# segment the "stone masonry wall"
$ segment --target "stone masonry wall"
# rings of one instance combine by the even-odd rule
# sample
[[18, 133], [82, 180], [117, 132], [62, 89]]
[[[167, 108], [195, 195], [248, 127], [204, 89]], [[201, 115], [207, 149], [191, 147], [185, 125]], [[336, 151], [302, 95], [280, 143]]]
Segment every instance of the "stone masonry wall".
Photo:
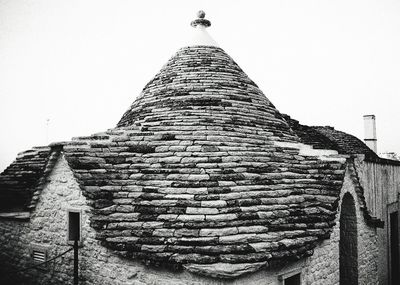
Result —
[[397, 207], [399, 206], [398, 201], [400, 190], [400, 166], [396, 165], [368, 162], [357, 161], [358, 163], [357, 167], [361, 183], [363, 187], [368, 208], [373, 215], [384, 221], [385, 227], [382, 229], [377, 229], [378, 234], [379, 252], [379, 256], [378, 269], [380, 277], [380, 284], [386, 284], [390, 281], [388, 279], [389, 271], [388, 272], [389, 265], [389, 253], [387, 245], [389, 244], [388, 233], [388, 205], [392, 205], [397, 203]]
[[[149, 268], [138, 262], [126, 260], [115, 255], [109, 250], [101, 246], [95, 238], [95, 232], [89, 225], [89, 209], [75, 179], [64, 158], [62, 156], [56, 165], [42, 194], [36, 209], [32, 214], [30, 222], [0, 220], [0, 260], [2, 270], [0, 280], [0, 284], [71, 284], [73, 271], [72, 252], [67, 253], [64, 258], [51, 263], [46, 270], [31, 270], [25, 273], [11, 271], [10, 267], [25, 267], [32, 264], [29, 252], [29, 246], [33, 243], [48, 247], [50, 258], [68, 249], [66, 238], [66, 217], [68, 208], [78, 208], [83, 210], [82, 225], [82, 233], [83, 245], [80, 249], [80, 272], [81, 284], [125, 284], [136, 285], [151, 284], [155, 285], [174, 284], [180, 285], [185, 284], [197, 285], [202, 284], [282, 284], [278, 279], [278, 275], [290, 272], [302, 272], [302, 284], [339, 284], [339, 240], [340, 232], [339, 219], [340, 213], [337, 214], [337, 222], [330, 239], [322, 242], [315, 250], [313, 256], [299, 262], [290, 264], [279, 270], [264, 270], [230, 281], [213, 279], [192, 274], [186, 271], [178, 273], [164, 270], [160, 268]], [[362, 215], [352, 182], [348, 174], [346, 174], [341, 196], [348, 191], [355, 199], [359, 233], [358, 238], [359, 270], [359, 284], [377, 284], [377, 259], [376, 234], [374, 229], [367, 226]]]
[[29, 231], [29, 224], [25, 222], [17, 221], [12, 221], [0, 220], [0, 244], [1, 248], [0, 253], [0, 284], [17, 284], [16, 276], [21, 275], [20, 273], [16, 274], [15, 273], [16, 268], [23, 268], [29, 266], [25, 261], [29, 255], [28, 251], [25, 237]]
[[360, 202], [357, 197], [353, 183], [347, 171], [341, 193], [339, 206], [339, 210], [336, 217], [336, 224], [333, 229], [330, 239], [322, 242], [321, 245], [314, 250], [314, 254], [308, 259], [305, 273], [304, 284], [320, 285], [339, 284], [339, 252], [340, 226], [339, 222], [342, 198], [346, 192], [350, 193], [354, 199], [357, 219], [358, 242], [358, 268], [359, 284], [379, 284], [378, 279], [378, 260], [379, 253], [376, 229], [369, 227], [365, 222], [360, 206]]

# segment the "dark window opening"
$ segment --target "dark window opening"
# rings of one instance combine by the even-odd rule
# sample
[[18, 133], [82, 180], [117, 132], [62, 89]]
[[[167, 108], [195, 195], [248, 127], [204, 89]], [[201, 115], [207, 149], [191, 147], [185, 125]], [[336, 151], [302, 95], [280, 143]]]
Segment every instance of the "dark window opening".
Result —
[[398, 213], [397, 211], [390, 214], [390, 249], [391, 263], [390, 261], [391, 269], [391, 283], [392, 285], [396, 285], [400, 284], [400, 278], [399, 257], [399, 247], [398, 218]]
[[301, 284], [300, 273], [295, 275], [294, 275], [284, 279], [284, 285], [299, 285]]
[[80, 241], [80, 212], [75, 212], [69, 211], [68, 214], [68, 241], [76, 241], [74, 240]]

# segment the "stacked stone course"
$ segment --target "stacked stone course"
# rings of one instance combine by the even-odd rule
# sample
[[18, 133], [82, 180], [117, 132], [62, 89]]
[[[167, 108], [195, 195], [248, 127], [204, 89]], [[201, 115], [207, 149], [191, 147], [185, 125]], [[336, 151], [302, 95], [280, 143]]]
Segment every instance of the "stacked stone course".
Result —
[[40, 195], [40, 193], [46, 181], [46, 177], [52, 169], [60, 151], [60, 147], [35, 147], [33, 149], [20, 153], [15, 161], [8, 167], [4, 171], [0, 176], [0, 199], [0, 209], [11, 211], [16, 211], [26, 209], [33, 209]]
[[[183, 267], [204, 274], [219, 275], [212, 272], [217, 265], [242, 267], [241, 274], [281, 260], [294, 260], [310, 255], [318, 240], [329, 237], [344, 173], [344, 165], [342, 157], [325, 162], [314, 156], [301, 155], [298, 148], [277, 146], [274, 141], [299, 143], [299, 139], [276, 109], [255, 85], [221, 48], [197, 46], [182, 49], [172, 58], [146, 87], [118, 124], [118, 128], [91, 137], [77, 138], [76, 143], [64, 147], [67, 159], [89, 202], [94, 209], [91, 224], [97, 231], [97, 237], [105, 245], [126, 257], [138, 258], [155, 265], [166, 263], [176, 268]], [[229, 272], [218, 277], [234, 277]]]
[[[138, 98], [123, 116], [116, 128], [91, 136], [76, 138], [71, 142], [35, 150], [23, 155], [0, 176], [1, 193], [22, 193], [23, 199], [16, 198], [18, 209], [31, 212], [29, 223], [11, 221], [0, 224], [7, 238], [18, 237], [11, 242], [20, 261], [6, 251], [0, 254], [3, 264], [23, 267], [31, 262], [27, 248], [32, 243], [49, 245], [49, 255], [54, 256], [68, 248], [65, 238], [65, 223], [68, 206], [83, 209], [83, 248], [80, 268], [82, 283], [87, 284], [240, 284], [244, 282], [276, 284], [279, 272], [301, 269], [303, 281], [312, 284], [338, 284], [338, 236], [337, 215], [340, 196], [350, 190], [357, 203], [357, 221], [364, 223], [360, 210], [372, 227], [381, 223], [368, 212], [361, 186], [346, 144], [356, 152], [367, 151], [354, 137], [326, 128], [304, 126], [280, 113], [240, 68], [222, 49], [212, 46], [189, 46], [181, 49], [146, 86]], [[20, 274], [22, 280], [33, 280], [37, 283], [59, 284], [68, 282], [73, 260], [66, 256], [58, 265], [56, 261], [47, 272], [34, 271]], [[360, 242], [367, 250], [359, 249], [360, 259], [376, 255], [374, 230], [363, 224], [360, 237], [368, 237], [368, 241]], [[375, 270], [377, 265], [372, 261], [359, 263], [362, 269]], [[363, 273], [360, 280], [373, 277]], [[257, 271], [251, 277], [245, 274]]]
[[[40, 200], [32, 214], [31, 221], [2, 220], [0, 224], [0, 241], [2, 248], [0, 259], [2, 266], [1, 278], [2, 284], [49, 284], [70, 284], [72, 280], [72, 253], [67, 254], [63, 259], [51, 264], [46, 270], [34, 270], [23, 273], [14, 274], [15, 268], [23, 268], [33, 264], [29, 252], [29, 247], [32, 243], [48, 246], [50, 258], [69, 248], [66, 242], [66, 210], [71, 207], [83, 209], [82, 244], [80, 251], [80, 284], [128, 284], [133, 285], [156, 284], [237, 284], [267, 284], [278, 285], [278, 275], [296, 268], [302, 273], [302, 283], [307, 284], [339, 284], [339, 226], [338, 219], [340, 212], [336, 213], [331, 235], [329, 239], [318, 242], [313, 251], [313, 255], [302, 261], [291, 263], [287, 263], [282, 267], [270, 268], [232, 280], [226, 281], [194, 275], [184, 271], [172, 272], [159, 268], [149, 267], [136, 261], [119, 257], [113, 251], [103, 247], [96, 237], [97, 233], [90, 225], [91, 212], [77, 182], [63, 157], [61, 157], [57, 163], [48, 179], [50, 181], [43, 189]], [[364, 219], [350, 173], [345, 177], [340, 196], [349, 191], [355, 197], [359, 235], [360, 284], [376, 284], [376, 263], [377, 253], [376, 236], [373, 229], [365, 224]], [[226, 243], [235, 242], [247, 234], [254, 235], [265, 230], [263, 226], [238, 227], [239, 234], [224, 237]], [[215, 237], [199, 237], [196, 245], [209, 245], [219, 240]], [[185, 240], [185, 236], [192, 235], [191, 229], [180, 229], [179, 235]], [[281, 233], [271, 233], [271, 242]], [[219, 267], [220, 272], [226, 272], [226, 268]], [[265, 246], [271, 243], [266, 242]]]

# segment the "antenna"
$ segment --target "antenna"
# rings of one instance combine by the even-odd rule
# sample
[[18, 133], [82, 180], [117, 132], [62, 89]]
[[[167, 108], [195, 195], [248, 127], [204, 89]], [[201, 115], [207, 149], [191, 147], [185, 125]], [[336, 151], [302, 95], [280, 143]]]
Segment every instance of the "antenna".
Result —
[[49, 144], [49, 124], [50, 120], [48, 117], [46, 120], [46, 145]]

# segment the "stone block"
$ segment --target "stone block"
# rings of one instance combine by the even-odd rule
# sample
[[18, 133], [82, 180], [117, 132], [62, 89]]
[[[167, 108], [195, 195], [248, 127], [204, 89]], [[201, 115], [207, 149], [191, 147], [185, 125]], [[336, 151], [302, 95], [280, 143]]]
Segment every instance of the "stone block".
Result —
[[238, 233], [238, 231], [236, 227], [230, 227], [226, 228], [217, 228], [201, 229], [199, 235], [202, 236], [222, 236], [233, 235]]

